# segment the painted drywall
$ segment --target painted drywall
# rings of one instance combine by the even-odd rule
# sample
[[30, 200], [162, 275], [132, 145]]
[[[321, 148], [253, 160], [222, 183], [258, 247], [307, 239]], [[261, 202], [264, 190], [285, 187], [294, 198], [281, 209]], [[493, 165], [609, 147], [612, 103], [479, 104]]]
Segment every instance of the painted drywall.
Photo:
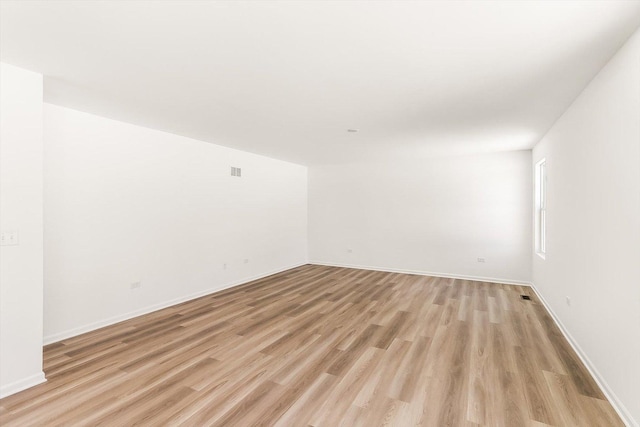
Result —
[[365, 163], [311, 167], [309, 171], [309, 252], [311, 261], [324, 264], [354, 266], [387, 270], [426, 273], [448, 276], [481, 278], [511, 282], [526, 282], [530, 281], [531, 237], [531, 151], [517, 151], [469, 156], [433, 158], [410, 162]]
[[[100, 117], [45, 103], [44, 108], [45, 150], [45, 296], [44, 311], [45, 341], [50, 342], [254, 278], [305, 263], [307, 259], [307, 171], [305, 167]], [[242, 177], [231, 176], [231, 167], [241, 167]]]
[[2, 232], [17, 231], [17, 245], [0, 246], [0, 398], [44, 381], [42, 358], [43, 256], [43, 173], [42, 104], [43, 88], [41, 75], [3, 63], [0, 66], [0, 227]]
[[[617, 406], [631, 425], [640, 421], [640, 33], [636, 33], [609, 62], [533, 150], [532, 163], [546, 157], [548, 194], [547, 205], [547, 247], [546, 260], [533, 254], [533, 283], [550, 307]], [[565, 302], [568, 295], [570, 306]]]

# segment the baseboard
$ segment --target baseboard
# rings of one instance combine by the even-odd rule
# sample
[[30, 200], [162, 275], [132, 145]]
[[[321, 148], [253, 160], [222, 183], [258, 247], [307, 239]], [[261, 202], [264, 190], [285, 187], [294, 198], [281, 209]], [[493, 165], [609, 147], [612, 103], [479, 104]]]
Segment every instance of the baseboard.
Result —
[[61, 332], [45, 336], [43, 340], [43, 345], [47, 345], [104, 327], [159, 310], [197, 298], [237, 286], [294, 268], [307, 264], [307, 261], [300, 263], [271, 271], [258, 275], [222, 285], [218, 287], [213, 288], [149, 306], [130, 312], [94, 322]]
[[18, 381], [0, 387], [0, 399], [11, 395], [17, 393], [26, 389], [42, 383], [47, 381], [45, 377], [44, 372], [40, 372]]
[[572, 336], [559, 319], [548, 303], [532, 282], [531, 287], [564, 336], [583, 363], [600, 388], [622, 420], [628, 427], [640, 427], [639, 423], [635, 420], [601, 375], [577, 342]]
[[424, 271], [420, 270], [415, 270], [399, 269], [386, 267], [382, 267], [359, 265], [332, 263], [320, 261], [309, 261], [310, 264], [328, 266], [348, 268], [368, 270], [398, 273], [420, 275], [438, 277], [459, 279], [504, 284], [512, 285], [531, 286], [531, 282], [506, 279], [466, 275]]

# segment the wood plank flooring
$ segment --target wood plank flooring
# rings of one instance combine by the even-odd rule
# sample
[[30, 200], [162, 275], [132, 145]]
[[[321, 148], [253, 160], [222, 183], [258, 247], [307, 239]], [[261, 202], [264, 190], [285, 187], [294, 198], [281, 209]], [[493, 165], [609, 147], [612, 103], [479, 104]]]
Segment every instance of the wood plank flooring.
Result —
[[[0, 400], [0, 426], [131, 426], [136, 425], [235, 426], [509, 426], [619, 426], [623, 424], [531, 290], [525, 287], [412, 275], [307, 265], [47, 346], [44, 351], [44, 369], [49, 382]], [[520, 294], [531, 295], [532, 301], [520, 300]]]

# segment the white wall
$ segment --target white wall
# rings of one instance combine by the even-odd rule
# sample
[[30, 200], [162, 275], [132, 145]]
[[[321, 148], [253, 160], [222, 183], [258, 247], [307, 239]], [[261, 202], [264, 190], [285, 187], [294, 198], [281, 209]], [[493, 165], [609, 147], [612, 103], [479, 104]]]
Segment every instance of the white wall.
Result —
[[[547, 252], [545, 261], [533, 254], [533, 283], [587, 360], [619, 408], [637, 425], [640, 421], [640, 33], [636, 33], [599, 74], [533, 150], [533, 162], [546, 158], [548, 178], [547, 221]], [[565, 301], [565, 296], [572, 298], [570, 307]]]
[[43, 240], [43, 174], [42, 170], [43, 152], [42, 127], [42, 75], [4, 64], [0, 64], [0, 227], [3, 232], [12, 230], [18, 232], [18, 245], [0, 246], [0, 398], [44, 381], [42, 369]]
[[[307, 262], [307, 172], [305, 167], [170, 134], [119, 122], [45, 103], [45, 304], [44, 309], [45, 341], [50, 342], [186, 299], [211, 292], [256, 277], [302, 264]], [[242, 167], [242, 178], [230, 176], [230, 166]], [[131, 283], [141, 282], [141, 288], [131, 290]]]
[[[530, 278], [531, 252], [531, 191], [530, 150], [471, 156], [434, 158], [417, 161], [334, 165], [309, 168], [309, 233], [310, 261], [319, 263], [356, 266], [390, 270], [411, 271], [465, 277], [487, 278], [503, 281], [528, 282]], [[485, 263], [476, 262], [478, 258], [485, 258]]]

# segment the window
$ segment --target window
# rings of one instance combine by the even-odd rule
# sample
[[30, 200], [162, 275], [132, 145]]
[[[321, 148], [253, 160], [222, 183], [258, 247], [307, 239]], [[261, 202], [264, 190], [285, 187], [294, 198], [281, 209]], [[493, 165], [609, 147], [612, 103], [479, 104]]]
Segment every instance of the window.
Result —
[[535, 231], [536, 240], [535, 244], [536, 248], [536, 253], [544, 259], [546, 252], [546, 223], [547, 191], [546, 159], [543, 159], [537, 163], [535, 169], [535, 204], [536, 208]]

